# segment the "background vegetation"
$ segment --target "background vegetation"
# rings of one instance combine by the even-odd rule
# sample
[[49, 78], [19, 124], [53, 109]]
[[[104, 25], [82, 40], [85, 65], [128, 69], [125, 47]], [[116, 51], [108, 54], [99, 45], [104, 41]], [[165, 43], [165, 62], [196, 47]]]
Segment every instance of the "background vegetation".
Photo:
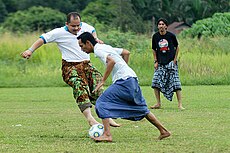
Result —
[[[24, 11], [29, 11], [29, 8], [34, 7], [48, 7], [53, 10], [62, 12], [62, 13], [66, 14], [72, 11], [76, 11], [80, 12], [83, 16], [87, 17], [89, 16], [95, 20], [99, 23], [112, 27], [119, 29], [123, 32], [130, 30], [140, 33], [152, 32], [152, 30], [157, 30], [153, 27], [152, 23], [161, 17], [165, 18], [171, 23], [177, 21], [182, 21], [190, 25], [194, 23], [198, 20], [210, 17], [217, 12], [221, 12], [221, 13], [230, 11], [230, 1], [228, 0], [161, 0], [76, 0], [19, 0], [0, 0], [0, 23], [5, 21], [9, 18], [13, 16], [16, 18], [21, 18], [17, 11], [21, 11], [22, 15], [27, 13]], [[24, 18], [24, 24], [28, 24], [31, 22], [26, 20], [32, 20], [37, 18], [37, 14], [30, 13], [31, 18]], [[40, 27], [36, 25], [27, 25], [34, 29], [39, 29]], [[60, 23], [63, 21], [58, 18], [56, 22]], [[49, 14], [50, 10], [45, 13]], [[13, 24], [10, 26], [18, 26]], [[11, 14], [14, 14], [17, 13], [17, 16]], [[49, 19], [46, 15], [45, 18]], [[49, 22], [47, 19], [46, 22]]]
[[230, 13], [228, 12], [224, 12], [226, 13], [215, 13], [212, 17], [206, 18], [202, 20], [198, 20], [196, 23], [192, 25], [192, 28], [182, 31], [181, 35], [183, 36], [181, 37], [198, 37], [196, 38], [205, 37], [215, 37], [222, 36], [229, 37], [230, 35]]
[[21, 32], [31, 32], [39, 30], [42, 31], [50, 30], [54, 28], [63, 26], [63, 22], [64, 23], [66, 19], [66, 15], [56, 10], [50, 9], [52, 8], [38, 7], [32, 7], [27, 10], [23, 11], [18, 11], [15, 13], [10, 14], [2, 25], [3, 27], [4, 28], [10, 31]]
[[[22, 0], [19, 3], [15, 0], [0, 0], [0, 12], [2, 12], [0, 18], [0, 32], [1, 36], [0, 41], [0, 87], [20, 87], [43, 86], [66, 86], [61, 77], [61, 56], [56, 45], [52, 44], [45, 45], [36, 51], [31, 59], [27, 60], [21, 58], [20, 53], [31, 46], [31, 45], [42, 33], [54, 28], [59, 27], [64, 25], [66, 13], [73, 11], [79, 11], [82, 16], [82, 20], [87, 22], [96, 27], [98, 35], [105, 43], [118, 47], [123, 47], [131, 51], [130, 65], [135, 71], [139, 77], [140, 84], [150, 86], [153, 74], [153, 60], [151, 46], [151, 35], [155, 29], [153, 21], [160, 17], [164, 17], [168, 19], [170, 23], [174, 21], [183, 21], [189, 24], [192, 24], [192, 28], [185, 30], [177, 36], [180, 44], [179, 66], [180, 76], [183, 85], [230, 85], [230, 79], [229, 66], [230, 61], [229, 54], [230, 42], [229, 44], [230, 24], [229, 1], [225, 0], [218, 1], [218, 3], [214, 0], [190, 0], [186, 1], [162, 0], [106, 0], [81, 0], [77, 1], [69, 0], [64, 1], [36, 0], [38, 1]], [[105, 67], [91, 54], [93, 63], [102, 73]], [[107, 84], [112, 83], [109, 79]]]
[[[27, 60], [21, 58], [20, 53], [26, 49], [40, 36], [37, 32], [32, 34], [25, 34], [16, 36], [11, 34], [4, 34], [0, 39], [0, 62], [0, 87], [17, 87], [48, 86], [65, 86], [65, 84], [62, 80], [61, 75], [61, 55], [56, 45], [57, 44], [49, 44], [45, 45], [36, 51], [31, 59]], [[179, 37], [180, 48], [179, 63], [179, 69], [182, 85], [230, 85], [230, 69], [229, 65], [230, 61], [229, 55], [230, 41], [229, 37], [202, 38], [199, 40], [195, 38], [188, 38], [184, 39]], [[125, 47], [131, 51], [130, 61], [129, 64], [135, 71], [139, 77], [140, 84], [150, 86], [153, 74], [153, 59], [151, 47], [151, 38], [145, 35], [136, 35], [132, 33], [120, 33], [116, 31], [110, 31], [110, 33], [104, 34], [100, 33], [100, 37], [107, 43], [120, 47]], [[99, 60], [95, 58], [93, 54], [91, 54], [92, 63], [102, 72], [104, 72], [104, 67]], [[108, 79], [107, 84], [111, 83], [111, 79]]]

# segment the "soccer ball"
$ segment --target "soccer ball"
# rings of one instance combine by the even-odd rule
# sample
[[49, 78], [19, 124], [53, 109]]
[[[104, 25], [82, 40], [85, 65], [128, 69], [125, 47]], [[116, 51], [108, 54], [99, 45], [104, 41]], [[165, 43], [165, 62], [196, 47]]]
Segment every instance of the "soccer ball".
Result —
[[90, 127], [89, 132], [89, 136], [92, 137], [97, 137], [101, 136], [104, 132], [104, 128], [103, 124], [94, 124], [94, 125]]

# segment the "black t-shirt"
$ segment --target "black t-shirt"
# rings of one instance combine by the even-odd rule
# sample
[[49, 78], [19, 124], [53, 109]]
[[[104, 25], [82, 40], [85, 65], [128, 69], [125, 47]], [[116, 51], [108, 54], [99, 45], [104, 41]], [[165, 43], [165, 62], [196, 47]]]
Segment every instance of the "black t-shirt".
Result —
[[172, 33], [167, 31], [165, 35], [160, 35], [159, 31], [158, 33], [157, 31], [152, 37], [152, 49], [156, 51], [156, 55], [158, 63], [164, 65], [168, 64], [170, 62], [175, 59], [174, 58], [176, 53], [176, 49], [178, 46], [178, 42], [175, 35]]

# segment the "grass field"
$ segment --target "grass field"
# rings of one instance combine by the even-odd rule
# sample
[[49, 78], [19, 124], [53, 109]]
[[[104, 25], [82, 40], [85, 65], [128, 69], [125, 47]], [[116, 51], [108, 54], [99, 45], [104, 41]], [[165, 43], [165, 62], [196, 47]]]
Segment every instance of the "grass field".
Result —
[[[0, 152], [5, 153], [54, 153], [93, 153], [98, 152], [105, 153], [134, 153], [138, 152], [149, 153], [205, 153], [225, 153], [230, 152], [230, 116], [230, 86], [184, 86], [182, 91], [183, 97], [183, 103], [186, 110], [180, 112], [177, 108], [177, 102], [174, 95], [173, 102], [168, 102], [163, 97], [163, 108], [159, 110], [151, 110], [158, 118], [172, 133], [172, 137], [161, 141], [156, 140], [159, 134], [155, 127], [150, 124], [145, 119], [138, 122], [133, 122], [125, 120], [117, 119], [117, 122], [121, 123], [123, 127], [117, 128], [112, 128], [113, 139], [113, 143], [96, 143], [90, 139], [87, 135], [89, 127], [75, 103], [73, 98], [71, 89], [67, 87], [51, 88], [0, 88]], [[141, 88], [149, 106], [155, 104], [155, 99], [151, 88], [146, 86]]]

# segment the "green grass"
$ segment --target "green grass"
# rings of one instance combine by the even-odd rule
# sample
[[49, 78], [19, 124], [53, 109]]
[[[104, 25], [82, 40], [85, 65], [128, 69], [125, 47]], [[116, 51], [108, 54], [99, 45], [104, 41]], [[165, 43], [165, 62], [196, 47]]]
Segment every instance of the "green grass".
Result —
[[[229, 137], [230, 133], [230, 109], [229, 96], [230, 86], [184, 86], [182, 91], [183, 97], [183, 103], [186, 110], [180, 112], [177, 108], [177, 102], [174, 95], [173, 102], [169, 102], [163, 97], [162, 102], [163, 108], [159, 110], [151, 110], [158, 118], [172, 133], [172, 137], [161, 141], [156, 140], [159, 134], [156, 128], [154, 127], [146, 120], [135, 122], [119, 119], [116, 120], [123, 125], [119, 128], [112, 128], [111, 131], [113, 135], [113, 143], [96, 143], [90, 139], [87, 135], [89, 127], [74, 101], [71, 88], [62, 87], [56, 88], [52, 87], [48, 88], [0, 88], [0, 116], [1, 120], [0, 125], [0, 152], [9, 153], [15, 152], [20, 153], [33, 153], [44, 152], [51, 153], [55, 152], [66, 153], [88, 153], [105, 152], [126, 153], [141, 152], [146, 153], [150, 152], [167, 153], [225, 153], [229, 152], [230, 141]], [[153, 91], [150, 87], [142, 86], [143, 92], [149, 106], [155, 104], [155, 100]]]

